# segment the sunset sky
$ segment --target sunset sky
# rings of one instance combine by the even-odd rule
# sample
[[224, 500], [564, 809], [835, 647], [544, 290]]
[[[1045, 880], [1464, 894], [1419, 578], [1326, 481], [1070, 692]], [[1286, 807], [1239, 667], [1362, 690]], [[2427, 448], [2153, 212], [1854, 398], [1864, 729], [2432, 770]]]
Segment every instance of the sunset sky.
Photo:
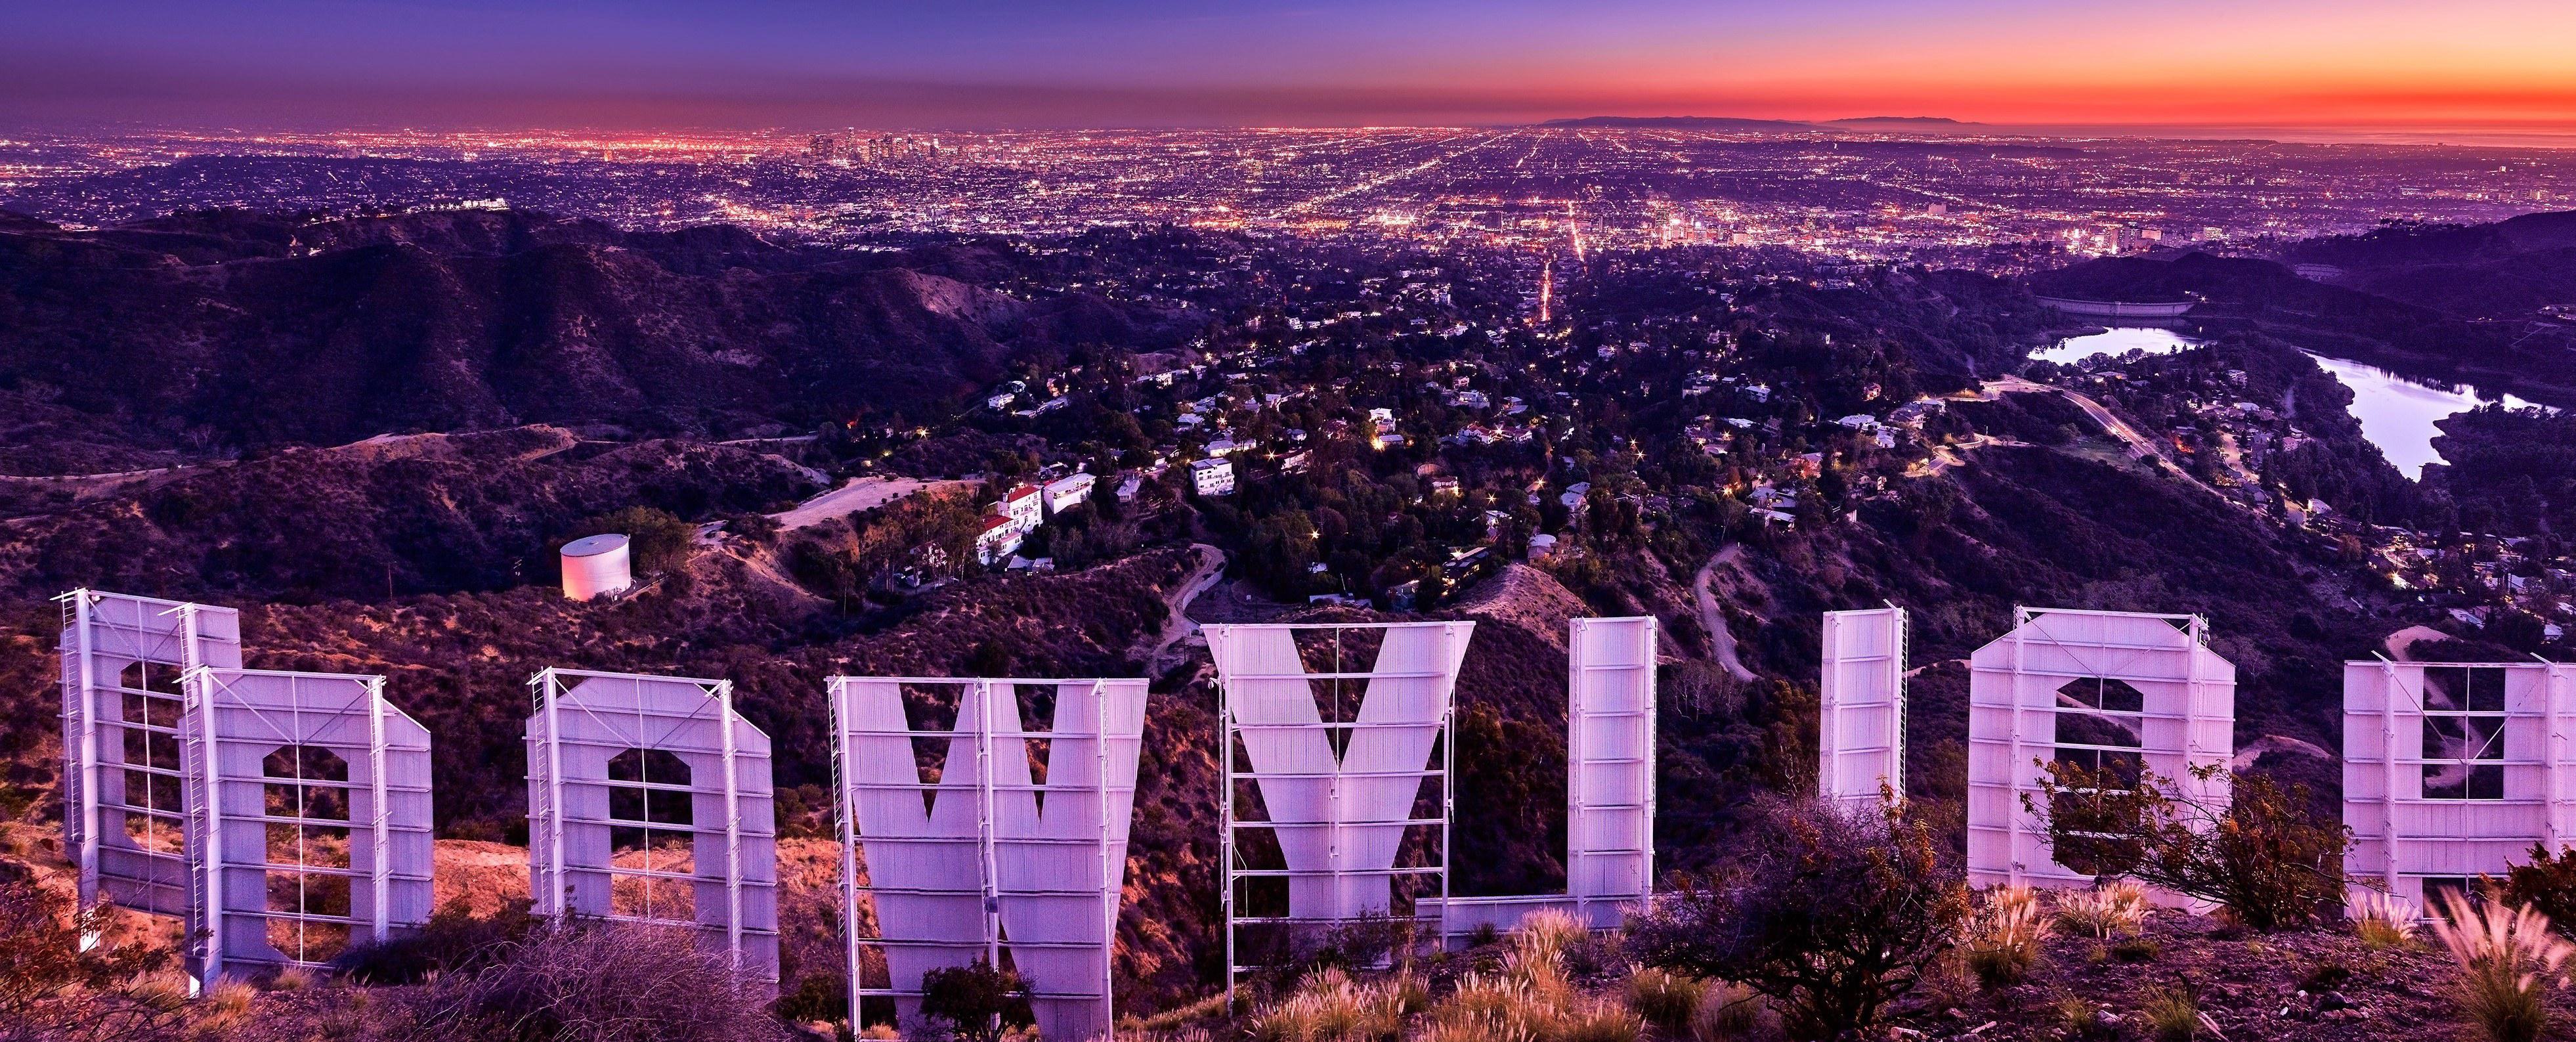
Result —
[[2529, 0], [2273, 0], [2257, 4], [2203, 0], [1803, 0], [1793, 3], [1586, 2], [947, 2], [505, 3], [488, 0], [86, 0], [13, 4], [0, 33], [0, 124], [106, 120], [174, 124], [674, 127], [867, 126], [955, 127], [1493, 123], [1596, 114], [1818, 118], [1918, 114], [2003, 124], [2112, 124], [2576, 127], [2576, 2]]

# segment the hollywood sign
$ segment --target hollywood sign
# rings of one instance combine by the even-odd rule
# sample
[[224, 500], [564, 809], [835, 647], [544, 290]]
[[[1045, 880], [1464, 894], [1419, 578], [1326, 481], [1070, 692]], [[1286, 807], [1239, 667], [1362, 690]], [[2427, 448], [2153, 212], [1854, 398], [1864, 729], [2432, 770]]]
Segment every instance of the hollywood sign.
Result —
[[[200, 980], [325, 964], [351, 945], [400, 937], [431, 914], [430, 734], [386, 700], [381, 676], [246, 669], [233, 610], [80, 589], [62, 598], [66, 829], [84, 903], [102, 898], [188, 922], [190, 972]], [[1221, 832], [1228, 977], [1278, 961], [1315, 930], [1371, 921], [1404, 927], [1418, 943], [1447, 944], [1548, 908], [1605, 928], [1652, 894], [1657, 630], [1651, 617], [1570, 622], [1565, 893], [1467, 897], [1450, 893], [1448, 838], [1454, 804], [1453, 693], [1474, 627], [1472, 621], [1206, 627], [1220, 682]], [[828, 682], [851, 1015], [869, 998], [916, 1017], [925, 972], [979, 961], [1016, 967], [1037, 983], [1031, 1005], [1048, 1037], [1095, 1038], [1112, 1022], [1112, 964], [1147, 696], [1144, 679], [832, 677]], [[778, 974], [777, 870], [769, 738], [736, 712], [726, 680], [548, 669], [534, 676], [527, 731], [532, 897], [539, 914], [656, 923], [691, 930], [747, 979], [774, 985]], [[2196, 616], [2017, 607], [2012, 630], [1972, 653], [1968, 731], [1968, 873], [1973, 884], [2092, 885], [2084, 866], [2062, 864], [2036, 808], [2050, 762], [2133, 778], [2149, 770], [2203, 806], [2225, 806], [2236, 675]], [[2432, 664], [2377, 662], [2346, 666], [2345, 809], [2356, 881], [2411, 899], [2503, 868], [2535, 842], [2555, 848], [2576, 834], [2576, 779], [2560, 717], [2576, 710], [2576, 671], [2551, 663]], [[1823, 624], [1818, 793], [1862, 807], [1904, 789], [1906, 614], [1892, 607], [1827, 614]]]
[[[246, 670], [233, 610], [79, 589], [62, 598], [67, 827], [85, 903], [101, 898], [188, 921], [188, 969], [198, 982], [328, 963], [354, 945], [398, 938], [427, 921], [431, 907], [430, 734], [386, 700], [382, 676]], [[1076, 1040], [1108, 1034], [1112, 1016], [1112, 961], [1147, 696], [1144, 679], [829, 678], [846, 961], [854, 1023], [867, 999], [891, 1001], [899, 1018], [918, 1017], [924, 974], [981, 960], [1024, 973], [1042, 1035]], [[1451, 694], [1473, 623], [1209, 628], [1224, 690], [1228, 793], [1241, 781], [1260, 809], [1240, 820], [1227, 800], [1228, 894], [1261, 877], [1285, 884], [1282, 924], [1330, 924], [1391, 914], [1401, 877], [1436, 878], [1437, 893], [1407, 893], [1405, 915], [1436, 924], [1429, 937], [1444, 941], [1554, 906], [1605, 927], [1649, 891], [1652, 874], [1655, 623], [1642, 619], [1575, 619], [1569, 631], [1569, 887], [1564, 895], [1455, 899], [1446, 893]], [[736, 712], [727, 680], [549, 669], [533, 676], [526, 734], [532, 904], [539, 915], [657, 924], [691, 931], [747, 980], [775, 986], [780, 961], [770, 738]], [[1263, 870], [1238, 859], [1237, 832], [1261, 828], [1287, 864]], [[1311, 671], [1304, 657], [1318, 632], [1354, 653], [1352, 663]], [[1399, 867], [1419, 827], [1437, 829], [1441, 858]], [[1229, 934], [1259, 919], [1228, 901]]]

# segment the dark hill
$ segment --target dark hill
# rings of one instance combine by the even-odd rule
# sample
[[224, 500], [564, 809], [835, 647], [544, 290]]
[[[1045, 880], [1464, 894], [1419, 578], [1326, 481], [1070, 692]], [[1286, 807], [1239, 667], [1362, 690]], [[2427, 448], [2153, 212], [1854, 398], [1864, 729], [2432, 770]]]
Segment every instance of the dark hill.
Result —
[[[946, 277], [826, 250], [782, 248], [733, 227], [632, 235], [597, 222], [527, 213], [442, 213], [329, 221], [211, 211], [80, 233], [24, 221], [0, 227], [0, 413], [48, 414], [47, 436], [127, 446], [250, 447], [273, 442], [339, 443], [387, 432], [476, 429], [542, 421], [612, 434], [719, 436], [804, 428], [866, 413], [941, 417], [1020, 357], [1087, 349], [1167, 346], [1185, 331], [1162, 314], [1074, 293], [1027, 301]], [[894, 259], [955, 268], [957, 258], [928, 252]], [[0, 460], [29, 445], [0, 443]]]
[[2368, 362], [2413, 375], [2520, 391], [2533, 398], [2562, 403], [2576, 402], [2576, 362], [2569, 359], [2564, 335], [2534, 335], [2523, 323], [2490, 321], [2379, 292], [2299, 278], [2285, 265], [2266, 259], [2221, 257], [2195, 252], [2172, 256], [2099, 258], [2030, 277], [2031, 290], [2039, 295], [2106, 300], [2173, 300], [2191, 296], [2206, 301], [2187, 318], [2204, 333], [2235, 331], [2258, 334], [2305, 349]]
[[2305, 241], [2283, 252], [2290, 262], [2332, 265], [2345, 270], [2340, 283], [2468, 318], [2519, 320], [2533, 316], [2541, 306], [2576, 301], [2576, 211], [2530, 214], [2487, 225], [2406, 225], [2380, 229], [2366, 234]]

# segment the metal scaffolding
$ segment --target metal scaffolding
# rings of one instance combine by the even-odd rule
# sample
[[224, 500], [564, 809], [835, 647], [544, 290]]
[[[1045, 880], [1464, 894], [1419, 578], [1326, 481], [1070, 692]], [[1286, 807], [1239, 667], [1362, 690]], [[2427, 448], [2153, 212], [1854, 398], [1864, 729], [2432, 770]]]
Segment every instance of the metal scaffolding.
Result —
[[2480, 875], [2499, 875], [2537, 843], [2557, 852], [2576, 832], [2576, 795], [2567, 790], [2573, 775], [2564, 768], [2576, 751], [2563, 719], [2576, 701], [2576, 669], [2553, 662], [2401, 663], [2379, 658], [2344, 664], [2343, 819], [2354, 835], [2344, 866], [2356, 890], [2376, 888], [2404, 899], [2421, 912], [2433, 907], [2428, 889], [2448, 888], [2467, 892]]
[[[851, 1024], [861, 1024], [865, 999], [891, 999], [899, 1020], [917, 1017], [924, 973], [975, 961], [1015, 968], [1030, 981], [1032, 1008], [1043, 1038], [1092, 1039], [1111, 1033], [1114, 996], [1112, 955], [1122, 894], [1147, 692], [1146, 679], [1055, 680], [919, 677], [832, 677], [828, 685], [835, 729], [834, 754]], [[906, 694], [926, 705], [948, 704], [956, 715], [946, 731], [911, 724]], [[1031, 689], [1054, 703], [1044, 730], [1025, 724], [1020, 696]], [[942, 743], [942, 754], [926, 777], [918, 763], [923, 742]]]
[[[2044, 800], [2042, 759], [2115, 772], [2150, 770], [2185, 801], [2214, 809], [2227, 806], [2230, 781], [2224, 768], [2233, 751], [2235, 666], [2207, 647], [2207, 622], [2199, 616], [2016, 607], [2014, 629], [1972, 653], [1968, 753], [1968, 868], [1971, 885], [2030, 884], [2046, 887], [2091, 887], [2095, 877], [2058, 863], [2036, 803]], [[2192, 767], [2220, 767], [2208, 778], [2194, 777]]]
[[[1448, 935], [1450, 823], [1454, 808], [1453, 691], [1473, 622], [1207, 626], [1205, 630], [1220, 678], [1219, 749], [1223, 764], [1221, 807], [1228, 995], [1242, 972], [1260, 967], [1241, 960], [1244, 927], [1264, 928], [1267, 943], [1283, 942], [1278, 932], [1378, 919], [1410, 925], [1434, 924], [1434, 939]], [[1284, 909], [1247, 915], [1248, 882], [1284, 880]], [[1246, 831], [1274, 841], [1283, 867], [1254, 867], [1245, 855]], [[1249, 782], [1263, 815], [1249, 820], [1239, 785]], [[1363, 684], [1356, 712], [1344, 718], [1347, 685]], [[1373, 637], [1376, 647], [1370, 668], [1351, 668]], [[1427, 818], [1414, 809], [1428, 798], [1435, 809]], [[1436, 779], [1437, 797], [1423, 795]], [[1400, 857], [1411, 843], [1415, 857]]]
[[1654, 879], [1657, 621], [1650, 617], [1580, 618], [1569, 621], [1567, 743], [1567, 890], [1564, 894], [1449, 896], [1436, 905], [1444, 926], [1444, 942], [1453, 946], [1482, 929], [1509, 930], [1534, 911], [1564, 910], [1594, 929], [1616, 929], [1630, 909], [1651, 897]]
[[187, 846], [193, 886], [190, 961], [201, 981], [277, 968], [326, 965], [355, 942], [382, 942], [427, 920], [431, 910], [430, 735], [384, 698], [379, 676], [197, 667], [187, 675], [188, 704], [182, 727], [193, 795]]
[[552, 918], [578, 916], [689, 927], [706, 946], [723, 951], [745, 979], [775, 985], [778, 975], [775, 825], [769, 738], [734, 711], [729, 681], [548, 669], [529, 679], [535, 711], [527, 722], [531, 882], [535, 913]]
[[242, 665], [237, 613], [229, 609], [77, 588], [57, 598], [62, 610], [61, 669], [66, 847], [78, 871], [78, 898], [84, 908], [105, 896], [125, 907], [179, 918], [191, 914], [192, 892], [185, 842], [186, 822], [194, 797], [180, 734], [186, 696], [180, 677], [198, 667], [237, 669]]
[[1904, 725], [1908, 619], [1905, 611], [1891, 604], [1881, 609], [1824, 612], [1821, 634], [1820, 711], [1818, 793], [1824, 799], [1845, 806], [1876, 807], [1880, 802], [1882, 784], [1899, 799], [1905, 794]]

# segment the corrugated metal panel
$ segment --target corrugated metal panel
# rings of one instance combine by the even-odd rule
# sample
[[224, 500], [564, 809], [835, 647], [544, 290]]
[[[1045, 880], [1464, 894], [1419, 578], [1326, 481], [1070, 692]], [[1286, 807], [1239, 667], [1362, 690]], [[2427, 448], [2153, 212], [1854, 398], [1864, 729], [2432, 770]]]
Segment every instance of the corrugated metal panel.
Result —
[[[1383, 624], [1210, 626], [1205, 629], [1223, 693], [1221, 749], [1227, 754], [1221, 817], [1227, 864], [1228, 960], [1233, 965], [1237, 927], [1248, 922], [1329, 923], [1394, 914], [1422, 918], [1423, 908], [1399, 909], [1395, 904], [1397, 876], [1437, 878], [1444, 899], [1450, 793], [1446, 751], [1452, 691], [1474, 624], [1468, 621]], [[1285, 916], [1244, 916], [1239, 906], [1241, 881], [1259, 876], [1286, 879]], [[1254, 869], [1242, 863], [1237, 831], [1256, 829], [1276, 837], [1285, 869]], [[1441, 853], [1437, 860], [1405, 867], [1395, 863], [1409, 828], [1436, 828]], [[1237, 818], [1236, 783], [1251, 780], [1266, 814], [1256, 821]], [[1431, 779], [1439, 778], [1436, 814], [1416, 820], [1414, 809]], [[1325, 669], [1311, 671], [1299, 649], [1301, 634], [1317, 641]], [[1367, 667], [1341, 649], [1374, 637], [1377, 647]], [[1348, 684], [1363, 685], [1355, 714], [1339, 719]], [[1250, 770], [1242, 770], [1233, 751], [1239, 741]], [[1319, 691], [1328, 696], [1332, 719], [1318, 702]]]
[[1904, 794], [1904, 685], [1907, 616], [1902, 608], [1825, 612], [1821, 632], [1820, 718], [1818, 792], [1823, 799], [1847, 805], [1875, 807], [1880, 802], [1882, 784], [1901, 798]]
[[1657, 622], [1651, 617], [1574, 619], [1570, 623], [1568, 729], [1568, 891], [1582, 920], [1605, 928], [1619, 925], [1623, 906], [1646, 899], [1654, 878], [1653, 822], [1655, 813], [1656, 683]]
[[242, 664], [237, 612], [231, 609], [83, 589], [63, 594], [64, 624], [60, 650], [65, 758], [65, 842], [79, 872], [79, 897], [84, 906], [105, 895], [121, 905], [163, 915], [186, 916], [190, 911], [189, 867], [184, 849], [185, 820], [193, 801], [180, 733], [184, 696], [178, 685], [179, 674], [198, 665], [237, 670]]
[[2354, 834], [2344, 867], [2357, 886], [2368, 880], [2425, 910], [2427, 880], [2463, 881], [2502, 872], [2538, 843], [2557, 851], [2576, 833], [2566, 765], [2573, 749], [2562, 721], [2576, 699], [2576, 670], [2544, 662], [2443, 664], [2399, 663], [2382, 660], [2347, 662], [2344, 671], [2344, 821]]
[[[1040, 1034], [1049, 1038], [1085, 1039], [1107, 1034], [1112, 1018], [1111, 958], [1123, 881], [1147, 688], [1144, 679], [1029, 681], [984, 679], [839, 677], [832, 680], [848, 919], [854, 1019], [863, 996], [892, 996], [907, 1023], [917, 1016], [919, 981], [929, 970], [1004, 957], [1031, 981]], [[936, 780], [924, 780], [917, 767], [914, 741], [938, 735], [912, 727], [903, 704], [907, 687], [947, 690], [957, 711]], [[1055, 705], [1047, 728], [1031, 731], [1022, 720], [1020, 697], [1033, 691]], [[862, 956], [873, 948], [885, 962], [881, 981]], [[858, 924], [873, 915], [876, 937], [863, 937]]]
[[[2023, 805], [2023, 797], [2041, 800], [2039, 762], [2056, 757], [2131, 757], [2174, 785], [2180, 798], [2211, 807], [2226, 806], [2229, 780], [2224, 769], [2205, 781], [2191, 777], [2191, 766], [2226, 764], [2233, 747], [2234, 666], [2205, 647], [2206, 624], [2196, 616], [2016, 608], [2016, 628], [1972, 654], [1968, 763], [1968, 870], [1973, 886], [2019, 883], [2052, 887], [2090, 886], [2094, 879], [2054, 861], [2043, 819]], [[2117, 697], [2100, 699], [2103, 690], [2119, 691]]]
[[726, 681], [546, 669], [531, 680], [537, 710], [527, 722], [532, 892], [538, 914], [583, 916], [693, 927], [708, 948], [728, 952], [746, 978], [775, 984], [778, 974], [775, 831], [769, 738], [733, 711]]
[[194, 966], [238, 977], [276, 966], [326, 964], [352, 943], [382, 942], [426, 920], [431, 911], [432, 835], [429, 733], [382, 697], [383, 677], [210, 668], [194, 675], [182, 732], [196, 770], [189, 842], [197, 898], [191, 924]]

